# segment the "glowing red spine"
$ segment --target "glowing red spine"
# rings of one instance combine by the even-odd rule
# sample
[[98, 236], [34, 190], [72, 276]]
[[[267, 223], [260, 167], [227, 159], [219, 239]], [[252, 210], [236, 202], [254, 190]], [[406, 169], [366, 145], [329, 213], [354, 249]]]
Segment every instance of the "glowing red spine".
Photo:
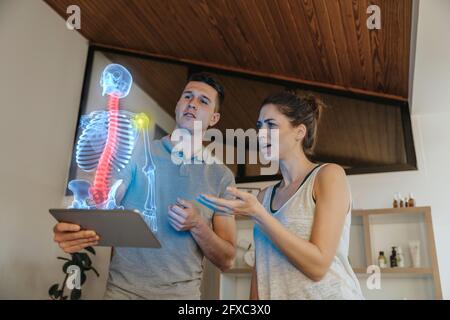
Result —
[[112, 170], [112, 162], [116, 151], [117, 143], [118, 126], [119, 118], [119, 98], [114, 95], [109, 96], [108, 106], [109, 120], [106, 144], [99, 160], [93, 183], [91, 190], [95, 204], [97, 205], [103, 203], [108, 197], [110, 186], [110, 181]]

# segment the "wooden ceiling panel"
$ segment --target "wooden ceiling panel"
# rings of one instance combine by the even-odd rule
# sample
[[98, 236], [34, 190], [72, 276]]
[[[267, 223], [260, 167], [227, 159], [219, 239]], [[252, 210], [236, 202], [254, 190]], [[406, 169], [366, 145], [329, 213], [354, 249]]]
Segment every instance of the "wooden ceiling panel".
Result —
[[[371, 96], [382, 96], [404, 101], [408, 99], [408, 83], [412, 0], [196, 0], [162, 0], [158, 1], [136, 0], [131, 1], [115, 0], [44, 0], [63, 17], [67, 17], [66, 9], [70, 4], [80, 5], [82, 16], [80, 33], [95, 43], [207, 66], [214, 66], [220, 69], [239, 71], [252, 74], [295, 81], [309, 85], [365, 94]], [[381, 30], [370, 30], [366, 27], [367, 9], [370, 4], [377, 4], [381, 10]]]
[[[173, 116], [176, 103], [190, 72], [204, 70], [214, 74], [224, 86], [226, 95], [218, 128], [223, 132], [227, 129], [253, 129], [258, 116], [260, 103], [269, 94], [286, 89], [301, 88], [300, 93], [310, 90], [321, 97], [328, 106], [320, 123], [314, 157], [317, 162], [336, 162], [355, 173], [394, 170], [411, 169], [415, 167], [414, 149], [408, 111], [408, 91], [410, 39], [412, 0], [157, 0], [44, 0], [63, 17], [67, 17], [66, 8], [75, 3], [81, 8], [81, 33], [105, 53], [109, 59], [130, 69], [137, 84], [169, 114]], [[369, 31], [366, 26], [367, 8], [372, 3], [381, 8], [381, 30]]]

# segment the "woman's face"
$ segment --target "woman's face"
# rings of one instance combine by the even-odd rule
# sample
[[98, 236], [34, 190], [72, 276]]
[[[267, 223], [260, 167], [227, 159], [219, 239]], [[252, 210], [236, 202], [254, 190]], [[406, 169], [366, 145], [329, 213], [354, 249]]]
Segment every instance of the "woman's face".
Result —
[[277, 106], [272, 104], [267, 104], [262, 107], [260, 113], [257, 123], [258, 133], [258, 138], [260, 150], [266, 159], [277, 159], [282, 160], [286, 158], [286, 155], [297, 149], [301, 149], [301, 141], [304, 136], [304, 126], [293, 127], [288, 118], [280, 112]]

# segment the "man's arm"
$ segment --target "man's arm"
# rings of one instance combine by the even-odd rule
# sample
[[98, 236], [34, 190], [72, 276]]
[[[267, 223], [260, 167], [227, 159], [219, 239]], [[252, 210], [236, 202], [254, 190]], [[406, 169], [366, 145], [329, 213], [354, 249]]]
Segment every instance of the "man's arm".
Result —
[[[233, 266], [236, 250], [236, 223], [233, 215], [216, 212], [212, 219], [212, 229], [209, 225], [200, 215], [190, 202], [181, 199], [177, 199], [177, 204], [169, 206], [168, 215], [170, 224], [178, 231], [190, 231], [194, 239], [199, 246], [206, 257], [215, 265], [224, 272]], [[227, 198], [231, 196], [227, 194], [226, 189], [229, 186], [234, 185], [234, 177], [230, 170], [223, 175], [220, 185], [220, 196]]]
[[235, 221], [233, 216], [228, 216], [214, 215], [211, 228], [200, 215], [195, 207], [188, 201], [181, 199], [177, 199], [177, 204], [169, 206], [168, 211], [169, 223], [178, 231], [190, 231], [193, 237], [207, 258], [219, 268], [224, 271], [230, 268], [233, 264], [235, 255], [236, 241], [236, 230]]
[[226, 216], [214, 215], [212, 223], [213, 228], [211, 229], [202, 218], [201, 221], [195, 228], [191, 229], [191, 233], [206, 257], [214, 264], [223, 271], [230, 269], [233, 265], [236, 251], [236, 224], [233, 216]]

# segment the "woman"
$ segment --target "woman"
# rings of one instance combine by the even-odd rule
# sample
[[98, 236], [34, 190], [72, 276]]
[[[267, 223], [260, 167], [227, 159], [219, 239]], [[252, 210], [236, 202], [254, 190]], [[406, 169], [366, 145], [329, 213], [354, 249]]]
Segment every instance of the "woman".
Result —
[[[318, 165], [310, 161], [308, 157], [314, 145], [319, 117], [323, 104], [311, 95], [302, 99], [287, 91], [267, 97], [262, 104], [257, 125], [259, 132], [260, 149], [270, 157], [275, 157], [277, 142], [281, 171], [283, 179], [277, 184], [262, 191], [257, 197], [230, 187], [229, 192], [237, 198], [233, 200], [227, 200], [208, 195], [200, 195], [198, 199], [217, 210], [250, 217], [255, 221], [254, 234], [256, 261], [253, 271], [251, 286], [251, 299], [363, 299], [359, 283], [348, 261], [348, 252], [351, 215], [351, 197], [344, 170], [340, 166], [333, 164]], [[279, 134], [279, 143], [271, 138], [272, 129], [277, 129]]]

